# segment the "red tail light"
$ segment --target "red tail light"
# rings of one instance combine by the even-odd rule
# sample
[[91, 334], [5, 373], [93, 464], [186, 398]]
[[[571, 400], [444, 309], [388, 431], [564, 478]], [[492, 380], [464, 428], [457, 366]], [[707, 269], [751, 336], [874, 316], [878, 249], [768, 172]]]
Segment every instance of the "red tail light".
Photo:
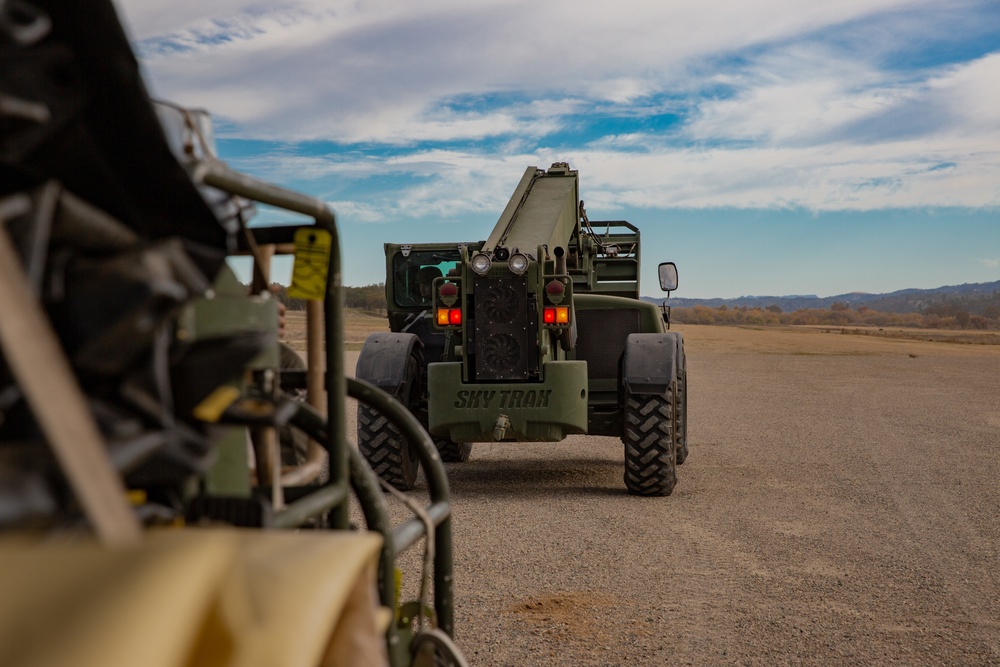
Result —
[[438, 308], [436, 312], [436, 322], [438, 326], [456, 326], [462, 324], [462, 313], [461, 309]]
[[561, 306], [559, 307], [545, 307], [543, 310], [543, 323], [551, 325], [564, 325], [569, 324], [569, 308]]

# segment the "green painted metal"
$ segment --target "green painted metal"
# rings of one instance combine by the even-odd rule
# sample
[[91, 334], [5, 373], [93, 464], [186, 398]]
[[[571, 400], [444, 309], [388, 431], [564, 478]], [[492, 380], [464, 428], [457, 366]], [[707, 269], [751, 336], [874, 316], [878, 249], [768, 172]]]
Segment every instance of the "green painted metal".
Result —
[[235, 427], [219, 427], [225, 429], [225, 434], [220, 437], [216, 445], [216, 460], [203, 479], [203, 492], [210, 495], [244, 498], [251, 497], [250, 472], [247, 457], [247, 437], [245, 428]]
[[640, 322], [641, 330], [645, 333], [661, 333], [667, 331], [662, 319], [661, 310], [657, 305], [644, 301], [610, 295], [579, 293], [574, 297], [574, 304], [577, 311], [586, 310], [614, 311], [624, 309], [631, 309], [638, 310], [640, 314]]
[[554, 165], [548, 172], [532, 167], [528, 168], [501, 216], [483, 247], [492, 251], [501, 246], [533, 254], [539, 246], [545, 246], [551, 251], [558, 246], [564, 246], [580, 233], [577, 206], [579, 185], [577, 172], [561, 165]]
[[[313, 216], [317, 225], [331, 232], [332, 244], [324, 309], [326, 341], [326, 374], [327, 414], [325, 418], [308, 405], [301, 405], [291, 421], [325, 447], [329, 456], [329, 482], [299, 497], [285, 509], [276, 512], [273, 523], [277, 527], [292, 527], [326, 511], [330, 527], [340, 529], [348, 528], [348, 482], [358, 498], [369, 529], [379, 531], [385, 538], [381, 563], [380, 594], [383, 604], [392, 607], [396, 603], [391, 584], [397, 554], [410, 546], [428, 529], [415, 518], [396, 527], [391, 525], [383, 496], [371, 471], [347, 442], [344, 434], [345, 406], [349, 386], [351, 397], [376, 407], [410, 440], [416, 444], [429, 486], [431, 504], [424, 510], [434, 521], [434, 607], [438, 625], [445, 633], [452, 635], [454, 621], [451, 513], [450, 494], [445, 473], [433, 442], [416, 418], [394, 399], [376, 388], [346, 376], [343, 355], [343, 304], [339, 239], [333, 214], [318, 201], [227, 170], [205, 165], [201, 175], [205, 183], [275, 206]], [[391, 665], [409, 664], [408, 646], [401, 646], [393, 626], [387, 632]]]
[[[626, 437], [621, 363], [632, 334], [663, 334], [666, 330], [660, 308], [640, 300], [640, 231], [626, 220], [591, 221], [579, 196], [579, 174], [563, 162], [546, 170], [528, 167], [485, 243], [386, 244], [386, 288], [390, 331], [411, 333], [421, 340], [423, 394], [408, 406], [433, 435], [457, 442], [508, 441], [557, 441], [574, 432]], [[429, 290], [415, 296], [416, 275], [429, 268], [442, 269]]]
[[435, 363], [428, 366], [429, 412], [429, 430], [436, 435], [447, 435], [458, 442], [493, 441], [498, 420], [504, 415], [510, 423], [503, 439], [529, 441], [557, 441], [572, 433], [585, 433], [587, 428], [587, 382], [586, 363], [581, 361], [553, 361], [544, 365], [544, 381], [535, 383], [467, 383], [462, 381], [462, 364], [458, 362]]

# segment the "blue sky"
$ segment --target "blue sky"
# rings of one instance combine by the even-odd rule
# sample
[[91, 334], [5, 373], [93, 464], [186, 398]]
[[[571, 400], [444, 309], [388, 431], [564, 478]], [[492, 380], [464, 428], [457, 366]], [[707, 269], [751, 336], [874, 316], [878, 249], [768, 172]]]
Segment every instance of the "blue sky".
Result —
[[1000, 3], [995, 0], [803, 0], [542, 1], [243, 0], [119, 0], [118, 5], [154, 96], [213, 112], [221, 157], [236, 169], [322, 198], [336, 211], [345, 245], [345, 284], [360, 285], [384, 281], [383, 242], [474, 241], [487, 237], [525, 168], [564, 160], [580, 171], [581, 193], [592, 220], [627, 219], [642, 229], [643, 294], [658, 295], [654, 266], [665, 259], [678, 262], [681, 297], [877, 292], [1000, 280]]

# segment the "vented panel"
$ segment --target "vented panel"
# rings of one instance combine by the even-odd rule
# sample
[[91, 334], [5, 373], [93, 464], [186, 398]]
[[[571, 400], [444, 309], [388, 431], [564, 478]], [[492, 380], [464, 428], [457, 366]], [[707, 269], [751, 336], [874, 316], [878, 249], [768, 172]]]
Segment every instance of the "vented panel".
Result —
[[529, 331], [529, 315], [526, 278], [482, 278], [475, 281], [474, 293], [475, 299], [475, 378], [481, 381], [510, 380], [527, 380], [529, 363], [536, 353], [536, 344], [531, 343], [537, 335], [533, 330]]
[[596, 310], [576, 311], [578, 335], [576, 348], [577, 358], [588, 362], [588, 379], [618, 378], [618, 362], [624, 350], [626, 339], [629, 334], [640, 332], [640, 316], [638, 310]]

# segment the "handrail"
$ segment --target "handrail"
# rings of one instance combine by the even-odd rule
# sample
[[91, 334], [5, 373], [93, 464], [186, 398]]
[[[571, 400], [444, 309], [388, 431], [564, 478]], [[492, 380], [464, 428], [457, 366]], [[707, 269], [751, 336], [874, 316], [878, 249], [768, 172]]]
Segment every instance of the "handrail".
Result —
[[[428, 531], [421, 521], [412, 518], [393, 530], [377, 478], [355, 449], [348, 444], [344, 433], [346, 397], [350, 396], [380, 411], [415, 448], [428, 480], [430, 503], [425, 510], [434, 524], [434, 604], [438, 625], [447, 635], [452, 635], [454, 621], [453, 562], [450, 495], [446, 473], [434, 443], [418, 420], [398, 401], [364, 381], [346, 377], [343, 354], [343, 305], [339, 238], [334, 213], [320, 201], [231, 170], [222, 163], [205, 161], [196, 165], [192, 172], [194, 180], [253, 200], [313, 217], [317, 225], [331, 233], [331, 248], [325, 301], [327, 416], [325, 420], [312, 406], [303, 403], [289, 421], [325, 447], [330, 461], [330, 479], [327, 484], [297, 500], [275, 515], [273, 524], [280, 527], [297, 525], [329, 508], [331, 527], [344, 529], [349, 526], [348, 505], [342, 481], [348, 480], [358, 497], [368, 528], [383, 533], [384, 541], [379, 580], [380, 596], [384, 604], [392, 607], [395, 602], [395, 556], [411, 546]], [[395, 636], [394, 626], [388, 636], [391, 645]]]
[[[450, 636], [453, 632], [454, 613], [453, 602], [453, 561], [450, 494], [446, 473], [434, 443], [420, 423], [400, 402], [367, 382], [354, 378], [348, 378], [348, 392], [351, 397], [376, 409], [398, 428], [405, 439], [414, 445], [417, 455], [424, 467], [430, 499], [426, 511], [435, 523], [434, 601], [439, 627]], [[399, 553], [408, 548], [425, 533], [424, 525], [417, 519], [410, 519], [389, 533], [387, 523], [381, 528], [369, 523], [369, 527], [391, 536], [394, 550]], [[352, 485], [356, 482], [352, 475]]]
[[[196, 165], [191, 173], [194, 180], [256, 201], [313, 217], [317, 225], [331, 234], [331, 244], [324, 313], [326, 336], [327, 404], [326, 443], [331, 483], [336, 484], [349, 478], [348, 445], [342, 428], [346, 417], [346, 388], [343, 352], [342, 270], [339, 238], [334, 213], [319, 200], [233, 171], [220, 162], [206, 161]], [[342, 503], [331, 510], [331, 522], [336, 528], [346, 529], [349, 524], [347, 503]]]
[[[398, 428], [402, 436], [414, 444], [427, 478], [430, 501], [425, 510], [435, 525], [434, 538], [434, 607], [439, 627], [450, 636], [453, 632], [454, 620], [453, 563], [450, 493], [445, 472], [435, 446], [417, 419], [397, 400], [366, 382], [348, 377], [348, 395], [379, 410]], [[391, 609], [396, 603], [394, 565], [397, 555], [410, 547], [427, 532], [423, 523], [414, 517], [393, 529], [387, 506], [377, 477], [355, 448], [349, 447], [350, 484], [357, 497], [368, 529], [383, 534], [378, 580], [380, 600]], [[272, 525], [281, 528], [293, 527], [331, 507], [336, 487], [328, 485], [313, 490], [293, 502], [284, 510], [273, 517]], [[308, 404], [299, 403], [289, 423], [326, 446], [326, 435], [323, 416]], [[395, 627], [390, 627], [387, 637], [391, 646], [396, 643]]]

